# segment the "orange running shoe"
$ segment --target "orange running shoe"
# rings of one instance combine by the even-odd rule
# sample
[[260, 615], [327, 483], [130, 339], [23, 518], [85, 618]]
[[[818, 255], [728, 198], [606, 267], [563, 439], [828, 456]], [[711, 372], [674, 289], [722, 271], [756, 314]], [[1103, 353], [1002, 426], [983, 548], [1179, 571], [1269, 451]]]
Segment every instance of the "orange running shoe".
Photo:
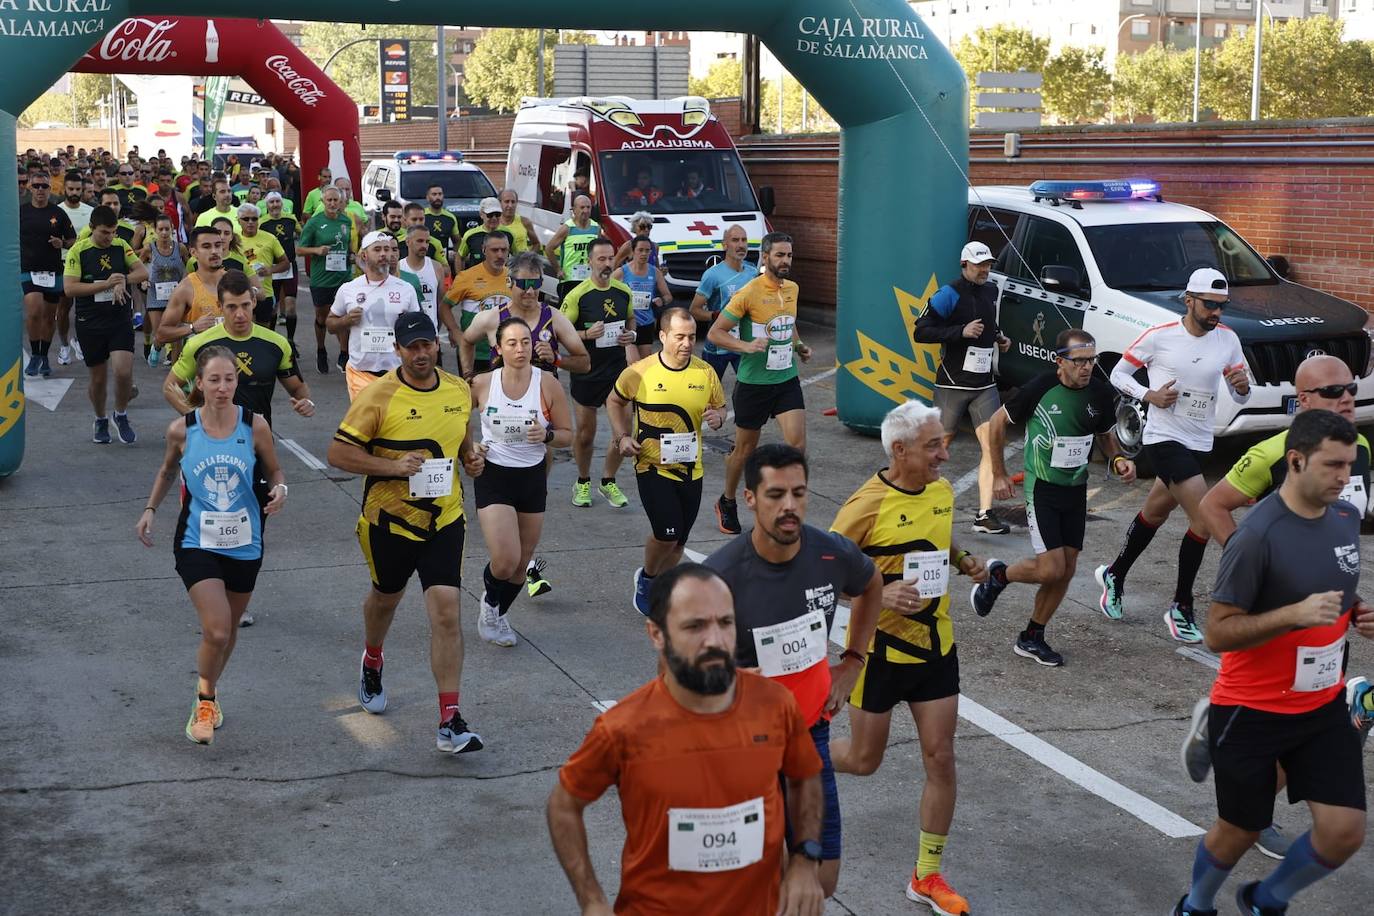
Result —
[[214, 728], [218, 729], [222, 727], [224, 720], [224, 715], [217, 698], [213, 702], [215, 711]]
[[906, 889], [906, 895], [909, 899], [926, 904], [939, 916], [970, 916], [970, 906], [967, 900], [950, 887], [940, 873], [934, 872], [918, 880], [913, 870], [912, 878]]
[[213, 741], [216, 718], [215, 702], [210, 700], [198, 700], [186, 725], [185, 732], [188, 739], [196, 743], [208, 745]]

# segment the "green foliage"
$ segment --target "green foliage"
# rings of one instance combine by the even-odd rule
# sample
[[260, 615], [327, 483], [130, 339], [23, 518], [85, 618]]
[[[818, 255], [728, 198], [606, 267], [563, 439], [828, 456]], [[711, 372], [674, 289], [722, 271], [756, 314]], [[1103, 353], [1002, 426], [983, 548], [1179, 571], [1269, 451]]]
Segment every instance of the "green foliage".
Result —
[[[483, 32], [467, 60], [465, 68], [464, 90], [472, 102], [499, 111], [513, 111], [518, 107], [521, 97], [535, 95], [537, 91], [537, 59], [538, 29], [490, 29]], [[544, 36], [545, 93], [552, 93], [554, 49], [559, 40], [558, 29], [545, 29]], [[595, 36], [584, 32], [564, 30], [561, 39], [564, 44], [596, 44]]]
[[1043, 73], [1043, 108], [1060, 123], [1099, 122], [1104, 118], [1112, 92], [1112, 77], [1103, 64], [1104, 52], [1100, 47], [1084, 48], [1073, 46], [1066, 46], [1046, 63]]
[[[1374, 112], [1374, 61], [1369, 43], [1343, 40], [1343, 22], [1325, 17], [1286, 20], [1263, 28], [1262, 58], [1261, 117], [1267, 119], [1364, 116]], [[1215, 51], [1215, 74], [1203, 84], [1205, 103], [1225, 119], [1244, 120], [1250, 117], [1254, 34], [1230, 35]]]
[[[808, 99], [806, 107], [807, 115], [804, 125], [802, 115], [802, 87], [797, 80], [789, 76], [783, 81], [782, 119], [783, 133], [837, 131], [839, 126], [820, 106], [813, 97]], [[742, 94], [742, 64], [739, 60], [723, 59], [713, 63], [705, 77], [689, 79], [689, 93], [709, 99], [737, 97]], [[776, 132], [778, 124], [778, 82], [773, 79], [762, 79], [760, 89], [760, 130], [765, 133]]]
[[[433, 26], [407, 25], [372, 25], [365, 28], [361, 25], [331, 22], [309, 22], [302, 27], [301, 47], [311, 58], [322, 65], [338, 50], [353, 40], [372, 39], [347, 48], [330, 64], [328, 75], [359, 105], [379, 103], [380, 89], [378, 55], [379, 39], [411, 39], [411, 106], [434, 105], [436, 101], [436, 32]], [[451, 90], [451, 70], [448, 84]]]
[[85, 128], [100, 117], [102, 103], [107, 105], [110, 92], [110, 76], [101, 74], [71, 73], [70, 77], [71, 93], [62, 93], [50, 91], [37, 98], [19, 117], [17, 126], [27, 128], [39, 123], [48, 122], [65, 124], [78, 128]]
[[[1191, 120], [1194, 55], [1192, 51], [1173, 50], [1157, 45], [1136, 55], [1118, 55], [1113, 82], [1112, 115], [1118, 120], [1152, 119], [1159, 122], [1181, 122]], [[1203, 52], [1203, 85], [1205, 89], [1214, 78], [1210, 53]]]
[[954, 55], [964, 69], [971, 88], [976, 85], [977, 73], [985, 71], [1009, 71], [1024, 70], [1043, 73], [1049, 58], [1049, 38], [1038, 37], [1028, 29], [1004, 25], [979, 28], [972, 36], [965, 35], [954, 49]]
[[709, 99], [740, 97], [743, 91], [743, 74], [742, 63], [736, 59], [725, 58], [713, 62], [704, 78], [689, 77], [689, 93]]

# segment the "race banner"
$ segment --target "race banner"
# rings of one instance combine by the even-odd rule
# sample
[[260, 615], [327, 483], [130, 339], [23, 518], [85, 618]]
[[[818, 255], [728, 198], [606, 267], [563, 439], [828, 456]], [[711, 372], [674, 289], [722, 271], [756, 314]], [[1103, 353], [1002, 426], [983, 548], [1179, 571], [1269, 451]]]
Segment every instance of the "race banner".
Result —
[[204, 129], [204, 149], [207, 157], [213, 156], [219, 131], [219, 127], [229, 87], [230, 77], [224, 76], [211, 76], [206, 81], [203, 119]]

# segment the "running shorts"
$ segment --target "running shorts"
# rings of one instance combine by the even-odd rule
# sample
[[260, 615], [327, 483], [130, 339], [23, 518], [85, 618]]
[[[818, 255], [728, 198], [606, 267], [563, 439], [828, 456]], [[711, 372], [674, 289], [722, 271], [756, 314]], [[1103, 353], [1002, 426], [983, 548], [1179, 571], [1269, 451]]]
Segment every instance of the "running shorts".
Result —
[[426, 540], [419, 541], [391, 533], [360, 518], [357, 529], [358, 538], [375, 589], [384, 594], [397, 594], [405, 589], [411, 576], [418, 572], [422, 590], [437, 586], [461, 587], [461, 566], [465, 536], [465, 521], [460, 518], [441, 528]]
[[622, 363], [613, 363], [609, 367], [583, 374], [572, 374], [570, 382], [570, 395], [576, 403], [588, 408], [595, 409], [604, 405], [615, 385], [620, 373], [626, 366]]
[[[60, 302], [63, 292], [59, 281], [59, 285], [55, 287], [39, 287], [26, 280], [21, 282], [22, 294], [25, 296], [36, 293], [42, 294], [44, 301], [50, 304], [56, 304]], [[60, 271], [58, 274], [58, 281], [62, 280]]]
[[641, 325], [637, 324], [635, 330], [635, 344], [639, 346], [651, 346], [657, 342], [657, 322], [649, 322], [651, 323]]
[[741, 354], [731, 352], [719, 353], [703, 351], [701, 355], [702, 359], [715, 370], [718, 377], [723, 383], [726, 370], [733, 366], [737, 377]]
[[314, 287], [310, 287], [311, 298], [315, 308], [327, 308], [333, 305], [340, 287]]
[[733, 393], [733, 401], [736, 428], [754, 430], [761, 429], [768, 419], [793, 410], [804, 410], [804, 400], [799, 378], [795, 376], [783, 382], [766, 384], [754, 384], [737, 381]]
[[1033, 547], [1037, 555], [1062, 547], [1066, 547], [1081, 551], [1084, 544], [1087, 515], [1086, 496], [1086, 485], [1066, 486], [1027, 478], [1026, 495], [1027, 519]]
[[972, 425], [976, 429], [989, 421], [1001, 406], [1001, 399], [995, 386], [979, 389], [966, 389], [942, 387], [934, 388], [933, 405], [941, 411], [941, 421], [945, 435], [954, 435], [965, 414], [969, 415]]
[[1166, 484], [1180, 483], [1203, 474], [1201, 465], [1206, 453], [1192, 450], [1177, 442], [1171, 441], [1163, 441], [1156, 443], [1143, 445], [1143, 449], [1153, 468], [1157, 477]]
[[916, 663], [901, 663], [888, 660], [884, 650], [880, 631], [874, 651], [870, 652], [849, 699], [850, 704], [864, 711], [874, 713], [886, 713], [901, 703], [927, 702], [958, 695], [960, 688], [957, 646], [951, 646], [949, 653], [937, 659]]
[[479, 510], [491, 505], [506, 505], [523, 514], [537, 514], [545, 512], [547, 496], [547, 476], [544, 462], [526, 467], [507, 467], [488, 461], [480, 475], [472, 480], [476, 506]]
[[129, 305], [116, 309], [114, 314], [102, 314], [98, 311], [77, 311], [75, 333], [83, 354], [83, 361], [88, 368], [105, 364], [112, 352], [121, 351], [133, 352], [134, 346], [134, 335], [132, 327], [132, 315]]
[[641, 502], [650, 522], [654, 539], [663, 542], [675, 541], [679, 546], [686, 544], [700, 507], [704, 477], [686, 481], [675, 481], [652, 470], [636, 474], [636, 483]]
[[298, 277], [293, 275], [292, 277], [285, 279], [274, 279], [272, 283], [275, 299], [280, 300], [286, 297], [296, 297], [298, 294]]
[[262, 563], [262, 557], [253, 560], [232, 558], [212, 551], [196, 548], [179, 547], [174, 550], [175, 567], [188, 591], [200, 581], [221, 579], [227, 592], [246, 594], [253, 592]]

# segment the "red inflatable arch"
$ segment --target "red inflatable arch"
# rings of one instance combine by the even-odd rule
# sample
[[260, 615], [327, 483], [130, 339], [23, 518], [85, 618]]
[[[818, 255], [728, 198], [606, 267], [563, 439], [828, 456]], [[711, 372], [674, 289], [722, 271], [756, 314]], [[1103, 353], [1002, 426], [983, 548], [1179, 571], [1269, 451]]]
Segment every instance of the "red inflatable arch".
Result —
[[270, 21], [192, 17], [138, 18], [125, 19], [82, 57], [72, 70], [91, 73], [232, 76], [243, 78], [299, 131], [301, 139], [300, 161], [304, 191], [311, 189], [320, 169], [329, 165], [335, 178], [345, 174], [351, 179], [355, 195], [361, 192], [361, 172], [357, 109], [355, 103]]

